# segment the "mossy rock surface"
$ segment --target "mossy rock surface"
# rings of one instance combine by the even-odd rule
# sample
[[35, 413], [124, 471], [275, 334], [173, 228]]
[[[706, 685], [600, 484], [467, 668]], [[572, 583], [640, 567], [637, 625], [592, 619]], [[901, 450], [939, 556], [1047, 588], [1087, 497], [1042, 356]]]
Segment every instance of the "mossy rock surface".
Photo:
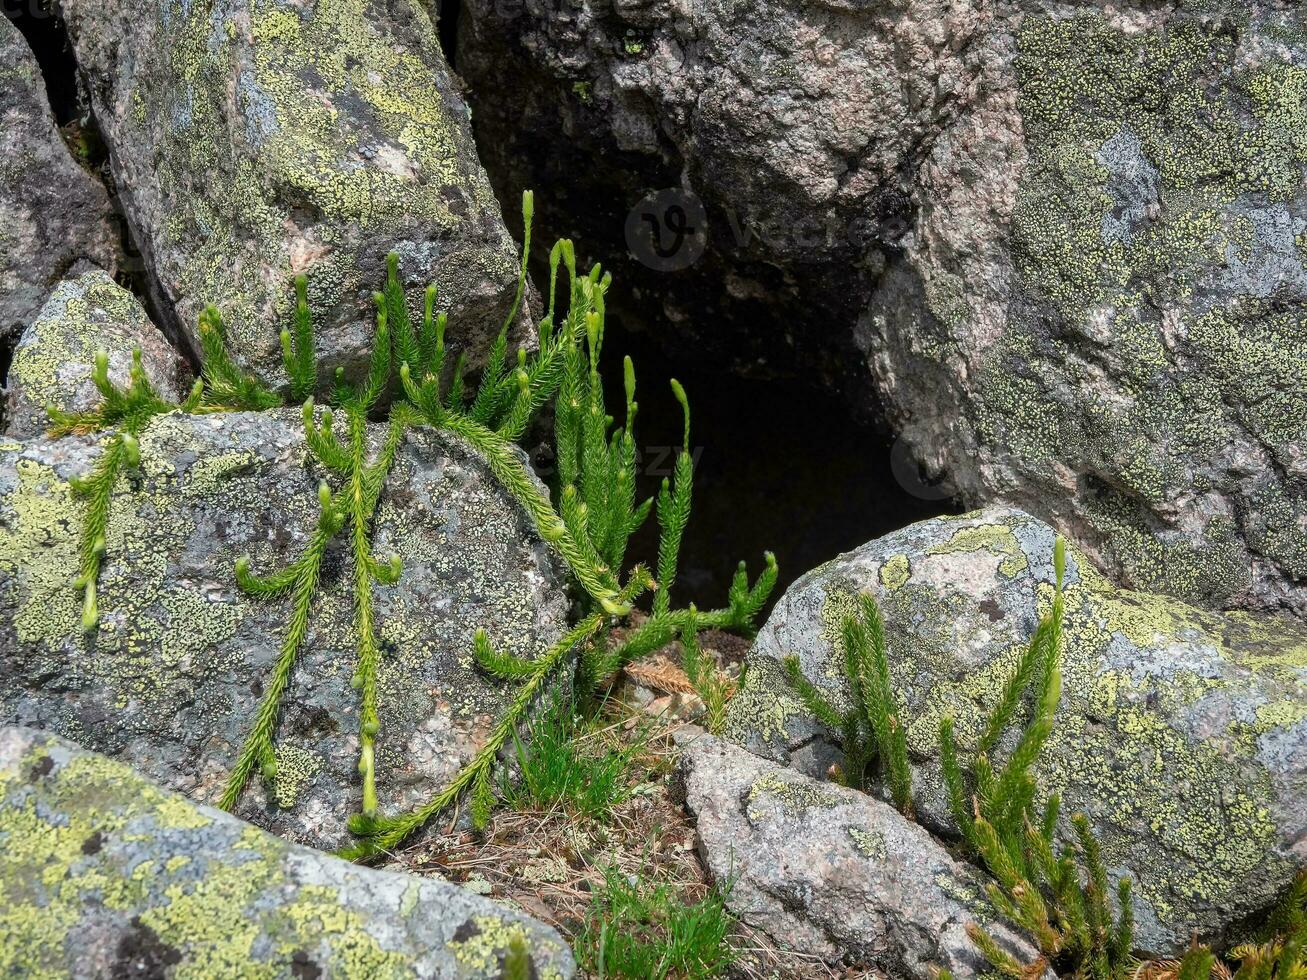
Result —
[[[1051, 738], [1035, 771], [1041, 795], [1061, 794], [1063, 833], [1070, 840], [1069, 815], [1086, 812], [1102, 842], [1104, 857], [1114, 878], [1128, 873], [1134, 880], [1139, 946], [1168, 955], [1184, 949], [1193, 931], [1215, 940], [1273, 902], [1307, 860], [1301, 844], [1307, 834], [1307, 631], [1288, 618], [1245, 613], [1216, 614], [1155, 594], [1117, 589], [1074, 548], [1068, 558], [1062, 699]], [[885, 615], [894, 687], [904, 708], [918, 817], [936, 832], [952, 832], [938, 764], [938, 724], [952, 714], [961, 743], [972, 744], [1052, 595], [1054, 529], [1019, 511], [993, 508], [961, 517], [924, 522], [878, 539], [804, 576], [788, 590], [755, 641], [743, 689], [731, 705], [727, 735], [754, 751], [819, 776], [839, 754], [833, 742], [807, 717], [789, 690], [778, 662], [796, 655], [806, 676], [839, 703], [847, 703], [840, 625], [861, 592], [875, 594]]]
[[77, 163], [60, 134], [46, 96], [46, 86], [37, 61], [17, 27], [6, 17], [0, 20], [0, 129], [5, 136], [0, 142], [0, 344], [16, 336], [30, 322], [56, 284], [71, 270], [97, 267], [114, 273], [121, 258], [112, 207], [103, 185]]
[[50, 426], [46, 407], [52, 405], [66, 412], [91, 411], [104, 399], [92, 380], [94, 358], [100, 350], [108, 356], [108, 380], [120, 389], [128, 389], [134, 349], [139, 348], [144, 372], [158, 397], [178, 403], [184, 395], [183, 379], [190, 374], [185, 362], [153, 325], [137, 298], [102, 271], [96, 270], [60, 281], [19, 338], [10, 366], [6, 397], [7, 434], [20, 438], [36, 436]]
[[51, 735], [20, 727], [0, 727], [0, 975], [40, 980], [69, 977], [145, 977], [188, 980], [350, 977], [371, 980], [499, 977], [510, 942], [525, 940], [538, 977], [562, 980], [575, 972], [571, 954], [554, 930], [444, 881], [362, 868], [267, 834], [232, 816], [189, 801], [158, 786], [123, 764]]
[[284, 381], [277, 331], [293, 310], [292, 276], [306, 273], [327, 379], [336, 365], [360, 375], [371, 348], [375, 310], [372, 294], [385, 280], [386, 254], [399, 253], [401, 278], [418, 293], [432, 282], [440, 288], [440, 307], [451, 315], [451, 340], [477, 362], [507, 315], [516, 286], [516, 250], [476, 155], [465, 105], [441, 53], [428, 5], [418, 0], [220, 0], [211, 4], [179, 0], [73, 0], [60, 7], [90, 95], [159, 308], [174, 319], [168, 327], [197, 347], [197, 316], [208, 303], [224, 310], [237, 357], [270, 383]]
[[[318, 519], [318, 482], [326, 476], [307, 454], [298, 411], [157, 417], [139, 434], [141, 468], [121, 476], [113, 494], [99, 585], [100, 625], [90, 634], [80, 627], [77, 545], [85, 505], [71, 497], [68, 479], [88, 472], [100, 450], [96, 436], [0, 443], [0, 721], [50, 730], [129, 763], [154, 781], [206, 804], [217, 800], [255, 715], [287, 628], [291, 598], [251, 599], [235, 585], [234, 563], [248, 553], [256, 575], [279, 571], [301, 556]], [[382, 561], [398, 553], [404, 570], [396, 586], [374, 586], [374, 612], [382, 648], [379, 682], [378, 788], [383, 812], [405, 811], [432, 798], [478, 748], [512, 693], [475, 670], [471, 654], [474, 631], [485, 627], [496, 646], [530, 657], [560, 636], [568, 613], [564, 573], [478, 457], [451, 439], [418, 430], [406, 436], [379, 504], [373, 530], [374, 551]], [[307, 639], [286, 694], [276, 735], [277, 775], [272, 786], [253, 778], [236, 813], [297, 842], [330, 848], [348, 842], [345, 820], [360, 807], [358, 694], [349, 684], [357, 662], [353, 624], [352, 557], [344, 534], [329, 549]], [[378, 425], [369, 432], [375, 447], [383, 433]]]
[[868, 363], [917, 454], [973, 502], [1008, 502], [1060, 524], [1125, 584], [1217, 609], [1283, 610], [1307, 621], [1307, 110], [1307, 20], [1300, 5], [1177, 0], [1158, 4], [1074, 5], [1027, 2], [1021, 16], [996, 20], [974, 99], [938, 139], [918, 173], [919, 228], [862, 323]]
[[713, 878], [729, 886], [725, 904], [750, 927], [761, 931], [782, 947], [833, 964], [873, 965], [887, 976], [930, 980], [941, 967], [960, 980], [989, 975], [989, 966], [966, 934], [967, 924], [982, 924], [1005, 950], [1028, 964], [1039, 955], [1026, 939], [998, 921], [984, 894], [985, 878], [972, 866], [956, 860], [930, 834], [885, 803], [854, 790], [824, 782], [760, 758], [735, 745], [705, 736], [688, 745], [680, 763], [687, 808], [695, 822], [697, 844]]

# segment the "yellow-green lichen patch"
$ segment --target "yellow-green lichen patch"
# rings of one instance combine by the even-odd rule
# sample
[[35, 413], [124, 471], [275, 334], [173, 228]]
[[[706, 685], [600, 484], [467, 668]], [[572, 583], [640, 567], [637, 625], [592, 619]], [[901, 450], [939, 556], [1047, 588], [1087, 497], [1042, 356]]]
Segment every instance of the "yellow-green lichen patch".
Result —
[[295, 744], [277, 744], [275, 751], [276, 765], [276, 775], [274, 792], [278, 805], [284, 809], [288, 809], [296, 805], [305, 786], [318, 772], [322, 767], [321, 756], [309, 749]]
[[846, 620], [858, 617], [860, 608], [857, 594], [847, 587], [833, 582], [827, 589], [822, 603], [820, 615], [820, 637], [840, 656], [832, 659], [832, 670], [839, 670], [838, 665], [842, 663], [845, 649], [844, 632]]
[[911, 576], [911, 569], [908, 557], [904, 554], [896, 554], [887, 559], [882, 565], [879, 571], [879, 580], [882, 586], [892, 591], [907, 583]]
[[67, 483], [59, 478], [51, 467], [25, 456], [15, 461], [16, 485], [4, 505], [7, 519], [0, 522], [0, 572], [17, 579], [22, 597], [12, 619], [19, 643], [42, 644], [80, 633], [80, 602], [71, 585], [80, 570], [77, 539], [83, 505], [75, 500]]
[[472, 934], [465, 939], [452, 939], [446, 944], [460, 965], [468, 969], [480, 972], [489, 972], [494, 969], [515, 940], [528, 941], [528, 937], [520, 924], [507, 922], [498, 918], [482, 915], [471, 918], [472, 927], [466, 930]]
[[987, 551], [1001, 556], [1002, 560], [998, 567], [999, 573], [1006, 578], [1012, 578], [1029, 567], [1028, 558], [1010, 527], [999, 524], [988, 524], [959, 529], [947, 541], [930, 547], [926, 554], [933, 555], [968, 554], [980, 551]]
[[751, 819], [756, 819], [755, 805], [764, 800], [776, 800], [784, 808], [791, 811], [801, 811], [817, 808], [825, 809], [838, 806], [841, 802], [838, 796], [822, 788], [820, 784], [799, 777], [786, 779], [775, 773], [769, 773], [758, 778], [750, 788], [746, 802], [746, 811]]
[[881, 832], [873, 830], [869, 831], [856, 827], [849, 827], [847, 832], [859, 853], [868, 858], [875, 859], [884, 859], [887, 855], [885, 836]]
[[785, 742], [787, 736], [787, 724], [790, 719], [804, 717], [804, 710], [793, 694], [777, 662], [769, 658], [754, 658], [749, 661], [741, 686], [729, 703], [724, 735], [727, 739], [744, 743], [755, 737], [765, 741]]

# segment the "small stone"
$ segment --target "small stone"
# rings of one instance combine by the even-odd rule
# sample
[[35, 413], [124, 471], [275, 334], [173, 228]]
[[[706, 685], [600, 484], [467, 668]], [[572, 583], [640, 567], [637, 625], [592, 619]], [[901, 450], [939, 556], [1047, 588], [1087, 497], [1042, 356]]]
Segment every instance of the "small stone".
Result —
[[161, 400], [179, 402], [184, 396], [182, 381], [189, 368], [152, 323], [137, 299], [104, 272], [96, 270], [60, 282], [20, 337], [11, 363], [6, 404], [9, 435], [25, 439], [41, 434], [51, 423], [45, 406], [52, 405], [67, 412], [92, 410], [104, 398], [92, 381], [93, 362], [99, 350], [108, 354], [108, 380], [123, 391], [129, 387], [134, 348], [140, 348], [146, 377]]
[[957, 862], [921, 827], [870, 795], [822, 782], [756, 757], [739, 747], [707, 735], [688, 746], [680, 761], [687, 807], [695, 822], [698, 847], [714, 880], [730, 887], [725, 901], [731, 912], [781, 946], [835, 964], [877, 967], [891, 977], [933, 978], [933, 968], [948, 968], [958, 980], [988, 975], [990, 968], [964, 931], [969, 923], [982, 924], [1003, 947], [1024, 963], [1033, 963], [1039, 954], [1026, 940], [998, 921], [983, 896], [985, 879], [974, 867]]

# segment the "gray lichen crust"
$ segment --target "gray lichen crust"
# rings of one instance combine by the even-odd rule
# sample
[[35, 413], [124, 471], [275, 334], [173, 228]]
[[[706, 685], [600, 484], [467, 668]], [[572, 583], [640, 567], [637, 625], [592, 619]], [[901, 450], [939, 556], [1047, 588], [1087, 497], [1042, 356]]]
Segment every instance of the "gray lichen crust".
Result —
[[146, 376], [159, 397], [175, 402], [182, 398], [181, 380], [189, 369], [152, 323], [136, 298], [104, 272], [97, 270], [60, 282], [18, 340], [11, 363], [6, 397], [7, 433], [20, 438], [38, 435], [50, 425], [46, 407], [51, 404], [65, 412], [90, 411], [104, 398], [91, 380], [95, 353], [102, 350], [108, 356], [108, 379], [121, 389], [128, 388], [134, 348], [140, 348]]
[[868, 362], [919, 454], [975, 501], [1006, 501], [1061, 524], [1126, 584], [1213, 608], [1283, 609], [1307, 620], [1307, 62], [1307, 20], [1296, 5], [1180, 2], [1097, 9], [1027, 3], [1028, 14], [996, 30], [978, 98], [938, 142], [919, 172], [922, 226], [864, 323]]
[[0, 976], [32, 978], [146, 976], [182, 980], [354, 977], [375, 980], [499, 977], [509, 942], [525, 940], [537, 977], [562, 980], [575, 972], [571, 955], [554, 930], [446, 882], [360, 868], [269, 835], [229, 815], [190, 802], [155, 785], [126, 766], [51, 735], [17, 727], [0, 728]]
[[361, 373], [372, 345], [373, 291], [385, 281], [385, 254], [397, 251], [404, 284], [420, 288], [435, 281], [454, 328], [451, 338], [476, 360], [507, 315], [517, 280], [514, 247], [475, 153], [465, 107], [439, 50], [434, 26], [421, 0], [376, 3], [369, 0], [228, 0], [200, 5], [184, 0], [71, 0], [61, 7], [107, 143], [118, 183], [128, 191], [124, 207], [147, 261], [161, 310], [176, 311], [172, 328], [195, 344], [197, 315], [209, 302], [223, 307], [237, 355], [267, 381], [283, 377], [276, 327], [290, 319], [292, 276], [305, 272], [325, 365]]
[[984, 894], [984, 878], [975, 868], [956, 861], [924, 830], [886, 804], [856, 791], [823, 782], [757, 757], [732, 744], [705, 737], [689, 745], [681, 761], [687, 807], [695, 821], [698, 846], [715, 880], [730, 883], [727, 903], [732, 912], [785, 947], [832, 963], [873, 964], [892, 977], [933, 978], [933, 968], [946, 968], [960, 980], [988, 975], [989, 967], [965, 932], [968, 923], [984, 924], [999, 944], [1025, 964], [1037, 960], [1037, 950], [1012, 930], [995, 920]]
[[[1051, 739], [1035, 772], [1042, 794], [1060, 793], [1065, 817], [1082, 810], [1092, 821], [1112, 873], [1134, 877], [1139, 946], [1162, 954], [1184, 949], [1193, 930], [1217, 940], [1223, 928], [1270, 905], [1307, 860], [1300, 845], [1307, 831], [1307, 631], [1289, 619], [1245, 613], [1215, 614], [1154, 594], [1116, 589], [1074, 550], [1068, 559], [1062, 700]], [[963, 746], [972, 742], [1052, 596], [1054, 529], [1017, 510], [994, 508], [967, 516], [923, 522], [878, 539], [803, 577], [789, 589], [756, 639], [743, 691], [732, 704], [727, 735], [755, 751], [819, 775], [832, 757], [831, 747], [790, 694], [777, 662], [795, 654], [806, 676], [837, 700], [845, 698], [839, 625], [858, 592], [874, 592], [885, 614], [894, 686], [904, 705], [918, 816], [936, 831], [951, 829], [937, 758], [939, 721], [952, 714]]]
[[[125, 472], [113, 494], [99, 585], [100, 625], [90, 634], [79, 623], [77, 539], [84, 505], [70, 497], [69, 478], [87, 473], [98, 451], [94, 436], [0, 444], [0, 721], [50, 730], [129, 763], [153, 780], [203, 803], [216, 801], [255, 714], [286, 626], [290, 599], [250, 599], [237, 588], [232, 567], [246, 553], [256, 573], [283, 568], [300, 556], [317, 522], [319, 472], [307, 453], [298, 412], [158, 416], [140, 434], [140, 472]], [[373, 534], [377, 555], [399, 554], [404, 572], [396, 585], [375, 587], [375, 613], [382, 643], [378, 785], [383, 811], [404, 811], [430, 799], [476, 750], [510, 693], [477, 673], [471, 655], [473, 633], [484, 626], [497, 648], [531, 656], [560, 636], [568, 611], [563, 574], [524, 516], [478, 458], [447, 437], [416, 430], [405, 438], [379, 506]], [[292, 840], [329, 847], [346, 843], [345, 819], [359, 807], [357, 692], [349, 684], [356, 662], [348, 556], [339, 544], [326, 555], [320, 596], [276, 731], [276, 785], [253, 782], [237, 813]]]

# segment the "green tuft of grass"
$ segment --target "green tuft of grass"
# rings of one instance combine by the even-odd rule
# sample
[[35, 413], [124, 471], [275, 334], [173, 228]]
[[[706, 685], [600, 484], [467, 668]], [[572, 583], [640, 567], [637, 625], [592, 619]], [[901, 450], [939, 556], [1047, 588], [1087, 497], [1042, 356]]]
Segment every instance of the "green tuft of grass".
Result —
[[633, 793], [631, 771], [633, 757], [641, 751], [645, 741], [642, 737], [619, 748], [613, 748], [584, 723], [569, 700], [560, 698], [528, 723], [526, 740], [513, 735], [518, 773], [510, 780], [506, 769], [501, 780], [500, 797], [505, 804], [516, 810], [547, 810], [559, 805], [577, 816], [598, 819], [607, 818], [614, 807], [629, 799]]
[[586, 974], [601, 980], [666, 980], [704, 980], [721, 976], [737, 956], [726, 940], [735, 922], [724, 906], [725, 896], [716, 889], [696, 903], [687, 905], [664, 884], [654, 885], [639, 879], [631, 880], [613, 868], [608, 870], [602, 891], [596, 895], [574, 949]]

